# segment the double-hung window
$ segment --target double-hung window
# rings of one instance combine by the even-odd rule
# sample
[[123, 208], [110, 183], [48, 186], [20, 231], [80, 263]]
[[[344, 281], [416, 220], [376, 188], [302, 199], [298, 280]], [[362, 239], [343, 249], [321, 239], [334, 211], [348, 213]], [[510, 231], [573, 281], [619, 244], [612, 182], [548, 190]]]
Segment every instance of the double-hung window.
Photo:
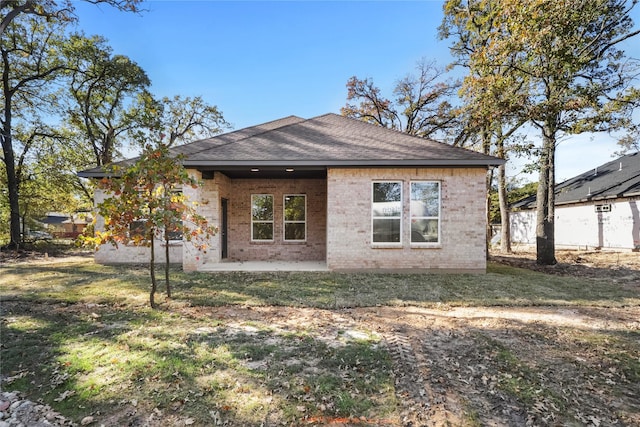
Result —
[[372, 243], [401, 243], [402, 229], [402, 182], [398, 181], [381, 181], [379, 182], [373, 182], [372, 191]]
[[306, 241], [306, 195], [284, 195], [284, 241]]
[[251, 197], [251, 241], [273, 241], [274, 235], [273, 195], [267, 194], [253, 194]]
[[410, 184], [410, 201], [411, 229], [411, 243], [440, 243], [440, 206], [441, 202], [440, 189], [440, 182], [434, 181], [412, 181]]

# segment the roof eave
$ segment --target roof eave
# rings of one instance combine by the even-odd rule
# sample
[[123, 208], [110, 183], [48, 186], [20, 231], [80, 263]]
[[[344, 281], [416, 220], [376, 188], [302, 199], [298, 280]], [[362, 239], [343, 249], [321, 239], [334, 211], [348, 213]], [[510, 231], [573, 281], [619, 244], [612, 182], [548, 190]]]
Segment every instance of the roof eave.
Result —
[[[243, 167], [349, 167], [361, 168], [366, 167], [486, 167], [491, 167], [503, 165], [506, 160], [495, 158], [487, 159], [420, 159], [398, 160], [325, 160], [321, 161], [315, 160], [228, 160], [224, 161], [198, 160], [183, 160], [183, 166], [187, 168], [208, 169]], [[78, 172], [77, 176], [84, 178], [100, 178], [118, 176], [116, 174], [95, 168]]]
[[441, 160], [435, 159], [390, 160], [285, 160], [232, 160], [222, 161], [200, 160], [184, 160], [183, 165], [188, 168], [204, 168], [228, 167], [273, 166], [277, 167], [286, 166], [304, 166], [327, 167], [366, 167], [370, 166], [381, 167], [418, 167], [422, 166], [459, 167], [482, 167], [499, 166], [505, 163], [504, 159], [445, 159]]

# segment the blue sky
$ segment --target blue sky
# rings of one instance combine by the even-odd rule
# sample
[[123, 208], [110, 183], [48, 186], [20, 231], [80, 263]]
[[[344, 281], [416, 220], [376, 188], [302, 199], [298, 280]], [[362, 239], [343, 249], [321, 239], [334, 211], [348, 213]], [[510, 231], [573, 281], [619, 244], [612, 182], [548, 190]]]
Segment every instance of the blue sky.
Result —
[[[352, 76], [371, 78], [389, 98], [395, 81], [413, 71], [417, 62], [423, 58], [436, 61], [443, 66], [451, 62], [447, 41], [438, 40], [437, 30], [442, 18], [442, 1], [156, 1], [145, 2], [146, 12], [139, 15], [119, 12], [107, 6], [97, 6], [81, 2], [75, 2], [80, 28], [88, 35], [99, 34], [107, 38], [115, 53], [127, 55], [146, 70], [152, 82], [152, 92], [157, 96], [201, 96], [208, 102], [218, 106], [228, 121], [237, 129], [290, 115], [308, 118], [330, 112], [338, 113], [346, 101], [346, 82]], [[557, 155], [559, 180], [571, 177], [610, 160], [616, 145], [610, 138], [579, 136], [560, 144]], [[634, 57], [640, 57], [640, 38], [627, 45]], [[635, 21], [640, 24], [640, 13], [635, 11]]]

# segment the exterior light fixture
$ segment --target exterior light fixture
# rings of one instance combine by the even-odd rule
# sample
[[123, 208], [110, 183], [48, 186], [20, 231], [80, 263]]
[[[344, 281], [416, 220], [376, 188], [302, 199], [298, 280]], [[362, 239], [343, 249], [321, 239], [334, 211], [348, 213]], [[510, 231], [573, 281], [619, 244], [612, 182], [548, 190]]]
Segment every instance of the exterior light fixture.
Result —
[[295, 170], [292, 168], [286, 168], [285, 171], [288, 172], [292, 172]]
[[259, 168], [251, 168], [251, 172], [259, 172]]

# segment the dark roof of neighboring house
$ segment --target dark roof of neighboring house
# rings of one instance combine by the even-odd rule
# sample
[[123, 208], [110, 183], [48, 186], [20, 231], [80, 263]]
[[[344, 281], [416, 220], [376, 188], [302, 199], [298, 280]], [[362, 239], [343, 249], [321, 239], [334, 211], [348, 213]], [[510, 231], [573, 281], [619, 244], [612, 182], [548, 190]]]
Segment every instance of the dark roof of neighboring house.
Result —
[[72, 215], [70, 215], [63, 213], [53, 212], [49, 212], [44, 218], [40, 220], [41, 223], [51, 225], [56, 225], [68, 223], [79, 225], [88, 224], [87, 218], [85, 216], [88, 214], [83, 213], [81, 218], [80, 213], [76, 213]]
[[40, 222], [52, 225], [61, 224], [65, 221], [69, 219], [69, 216], [64, 214], [48, 214], [47, 216], [43, 218]]
[[[172, 152], [184, 154], [184, 166], [204, 170], [220, 170], [232, 175], [245, 174], [251, 168], [294, 168], [298, 170], [324, 170], [330, 166], [341, 167], [391, 166], [395, 167], [420, 166], [443, 166], [488, 167], [503, 164], [504, 160], [465, 149], [423, 138], [417, 137], [335, 114], [327, 114], [310, 119], [304, 119], [292, 116], [172, 148]], [[99, 168], [79, 172], [80, 176], [90, 177], [103, 176], [104, 172]]]
[[[626, 155], [597, 167], [556, 185], [555, 190], [556, 205], [563, 205], [591, 201], [597, 201], [620, 198], [640, 196], [640, 152]], [[536, 204], [536, 196], [534, 195], [517, 202], [511, 206], [518, 209], [527, 209], [534, 208]]]

